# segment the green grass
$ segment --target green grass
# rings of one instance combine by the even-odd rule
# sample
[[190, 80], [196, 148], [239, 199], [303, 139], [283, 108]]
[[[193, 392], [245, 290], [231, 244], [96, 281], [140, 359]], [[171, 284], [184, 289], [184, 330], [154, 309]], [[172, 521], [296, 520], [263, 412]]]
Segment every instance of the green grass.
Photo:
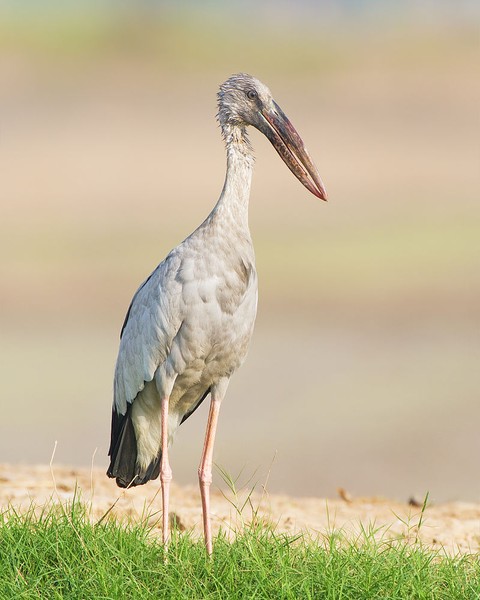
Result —
[[329, 534], [316, 541], [306, 536], [295, 537], [279, 533], [264, 524], [249, 525], [231, 541], [222, 533], [215, 540], [213, 561], [207, 558], [202, 541], [188, 533], [174, 531], [167, 562], [161, 544], [148, 519], [127, 524], [107, 519], [92, 525], [87, 507], [75, 502], [67, 507], [51, 504], [40, 513], [33, 507], [22, 515], [10, 508], [0, 516], [0, 599], [51, 598], [99, 599], [136, 598], [166, 598], [229, 599], [233, 598], [350, 599], [479, 599], [480, 567], [477, 556], [461, 556], [451, 557], [412, 545], [379, 539], [374, 530], [364, 532], [360, 540], [348, 541], [338, 534]]

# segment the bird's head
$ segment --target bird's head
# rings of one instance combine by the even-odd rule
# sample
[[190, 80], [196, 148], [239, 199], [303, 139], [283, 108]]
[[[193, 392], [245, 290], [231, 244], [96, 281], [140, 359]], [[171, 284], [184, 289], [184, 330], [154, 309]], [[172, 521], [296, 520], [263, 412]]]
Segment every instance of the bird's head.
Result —
[[323, 200], [327, 199], [326, 190], [302, 140], [292, 124], [274, 100], [270, 91], [262, 82], [248, 74], [241, 73], [232, 76], [221, 85], [218, 94], [218, 119], [223, 132], [232, 127], [244, 128], [249, 125], [253, 126], [264, 134], [270, 141], [283, 160], [294, 174], [309, 191]]

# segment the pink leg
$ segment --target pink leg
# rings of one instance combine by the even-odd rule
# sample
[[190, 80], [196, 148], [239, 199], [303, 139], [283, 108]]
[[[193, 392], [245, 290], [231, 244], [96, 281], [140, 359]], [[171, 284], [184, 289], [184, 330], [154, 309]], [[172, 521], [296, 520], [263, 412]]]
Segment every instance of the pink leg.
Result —
[[170, 483], [172, 479], [172, 472], [168, 458], [168, 420], [169, 398], [167, 397], [162, 399], [161, 408], [161, 447], [162, 455], [161, 459], [160, 476], [162, 492], [162, 499], [163, 513], [162, 517], [163, 523], [163, 542], [166, 550], [168, 549], [169, 537], [169, 501]]
[[208, 419], [204, 446], [201, 460], [198, 472], [200, 489], [202, 501], [204, 535], [207, 552], [210, 556], [213, 550], [212, 539], [210, 515], [210, 486], [212, 482], [212, 473], [213, 451], [216, 429], [221, 401], [212, 391], [212, 396]]

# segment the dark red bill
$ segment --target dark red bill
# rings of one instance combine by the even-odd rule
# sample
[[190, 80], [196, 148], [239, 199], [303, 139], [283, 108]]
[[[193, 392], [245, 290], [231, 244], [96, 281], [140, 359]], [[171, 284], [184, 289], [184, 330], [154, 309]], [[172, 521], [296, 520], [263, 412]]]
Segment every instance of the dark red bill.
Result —
[[273, 109], [269, 110], [265, 109], [260, 112], [265, 122], [265, 128], [262, 128], [262, 132], [266, 135], [276, 150], [288, 167], [301, 183], [313, 194], [323, 200], [327, 200], [327, 194], [318, 172], [300, 136], [290, 121], [277, 104], [273, 101]]

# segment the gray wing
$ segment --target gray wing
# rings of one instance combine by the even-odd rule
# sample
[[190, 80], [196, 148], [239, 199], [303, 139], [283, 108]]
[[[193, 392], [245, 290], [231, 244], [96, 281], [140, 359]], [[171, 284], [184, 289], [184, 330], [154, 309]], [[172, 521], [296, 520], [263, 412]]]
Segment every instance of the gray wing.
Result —
[[145, 383], [151, 381], [159, 365], [165, 361], [172, 341], [181, 324], [181, 320], [178, 300], [181, 292], [181, 284], [175, 279], [180, 265], [180, 259], [172, 252], [142, 284], [133, 297], [122, 328], [120, 346], [115, 370], [114, 385], [114, 407], [121, 415], [126, 413], [128, 403], [132, 403], [138, 393], [143, 390]]

